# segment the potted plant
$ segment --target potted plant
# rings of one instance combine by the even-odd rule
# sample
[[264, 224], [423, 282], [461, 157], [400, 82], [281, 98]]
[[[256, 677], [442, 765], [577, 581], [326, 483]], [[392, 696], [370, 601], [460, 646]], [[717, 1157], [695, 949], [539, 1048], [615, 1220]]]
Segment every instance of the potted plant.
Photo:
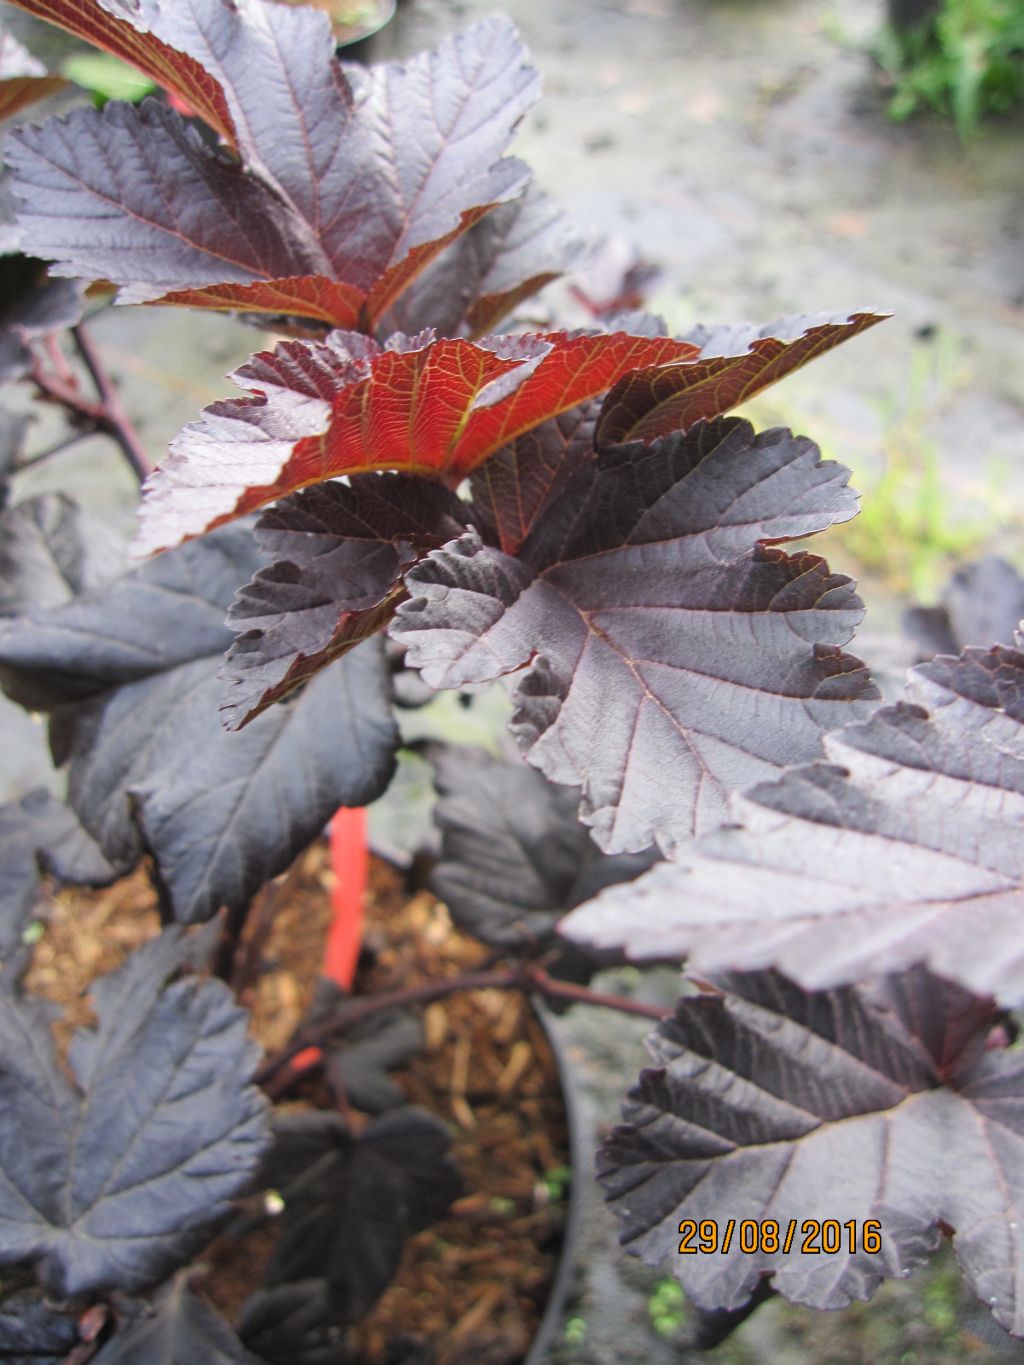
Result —
[[[0, 1311], [11, 1354], [78, 1361], [352, 1359], [352, 1327], [386, 1285], [406, 1236], [439, 1216], [457, 1190], [445, 1126], [404, 1104], [367, 1121], [347, 1097], [367, 1021], [476, 988], [651, 1014], [653, 1067], [642, 1071], [598, 1166], [629, 1251], [669, 1266], [695, 1303], [729, 1326], [773, 1292], [825, 1309], [864, 1297], [951, 1238], [967, 1279], [1011, 1332], [1024, 1328], [1013, 1268], [1022, 1159], [1013, 1009], [1019, 998], [1020, 721], [1024, 656], [1007, 644], [921, 665], [899, 704], [883, 708], [865, 665], [844, 650], [862, 613], [852, 582], [809, 551], [779, 548], [856, 514], [846, 474], [805, 438], [726, 415], [750, 395], [880, 319], [866, 310], [667, 336], [659, 318], [631, 312], [577, 332], [496, 330], [519, 303], [579, 259], [574, 234], [505, 148], [539, 85], [511, 24], [492, 19], [403, 65], [344, 66], [323, 14], [258, 2], [21, 4], [131, 61], [177, 102], [113, 103], [18, 127], [5, 141], [19, 247], [50, 267], [23, 264], [5, 316], [8, 371], [116, 440], [145, 480], [135, 567], [111, 580], [65, 501], [16, 504], [5, 513], [8, 572], [0, 665], [7, 694], [48, 717], [54, 758], [67, 769], [68, 803], [36, 797], [10, 809], [0, 1017], [0, 1258], [17, 1272]], [[232, 986], [251, 977], [283, 899], [272, 889], [340, 808], [364, 807], [388, 787], [400, 738], [392, 707], [414, 671], [427, 689], [466, 689], [512, 677], [516, 762], [435, 750], [442, 844], [433, 882], [454, 916], [491, 950], [470, 970], [368, 996], [335, 991], [271, 1058], [258, 1057]], [[115, 287], [119, 301], [238, 311], [286, 336], [234, 373], [241, 395], [213, 403], [182, 431], [154, 472], [82, 323], [82, 286]], [[62, 1069], [44, 1006], [21, 985], [39, 874], [100, 885], [142, 863], [157, 890], [163, 929], [93, 987], [96, 1022], [75, 1032]], [[278, 1217], [266, 1278], [233, 1324], [217, 1314], [186, 1269], [224, 1224]], [[613, 955], [685, 965], [675, 1012], [598, 994], [586, 982]], [[327, 1109], [270, 1108], [291, 1092], [297, 1057], [338, 1045]], [[85, 394], [45, 336], [66, 324], [97, 392]], [[45, 75], [16, 54], [7, 108], [29, 101]], [[4, 433], [16, 465], [20, 425]]]

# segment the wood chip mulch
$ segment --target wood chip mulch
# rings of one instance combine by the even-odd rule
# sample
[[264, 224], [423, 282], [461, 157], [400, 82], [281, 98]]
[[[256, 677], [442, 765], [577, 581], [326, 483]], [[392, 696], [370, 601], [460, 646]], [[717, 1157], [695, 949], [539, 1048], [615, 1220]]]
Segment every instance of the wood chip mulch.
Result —
[[[454, 994], [428, 1006], [424, 1013], [426, 1049], [394, 1077], [410, 1099], [441, 1117], [452, 1133], [452, 1153], [465, 1189], [445, 1219], [409, 1240], [392, 1285], [352, 1334], [351, 1343], [365, 1365], [388, 1365], [407, 1359], [444, 1365], [515, 1365], [527, 1351], [545, 1304], [560, 1250], [569, 1149], [557, 1069], [546, 1038], [527, 1002], [518, 993], [489, 990]], [[65, 1007], [56, 1026], [59, 1044], [65, 1044], [72, 1030], [93, 1021], [86, 992], [93, 977], [116, 967], [131, 950], [159, 931], [156, 900], [144, 869], [98, 893], [69, 888], [57, 893], [26, 979], [26, 988]], [[407, 896], [400, 873], [374, 859], [367, 898], [364, 946], [356, 988], [360, 995], [458, 974], [478, 966], [485, 955], [480, 945], [456, 931], [444, 906], [426, 891]], [[317, 843], [302, 857], [267, 940], [261, 974], [246, 994], [254, 1036], [269, 1053], [283, 1046], [306, 1013], [317, 978], [331, 912], [329, 894], [332, 882], [325, 846]], [[272, 1240], [265, 1232], [233, 1244], [220, 1239], [203, 1259], [212, 1267], [205, 1288], [216, 1305], [231, 1316], [255, 1284]], [[298, 1087], [297, 1103], [330, 1103], [326, 1086], [315, 1078]]]

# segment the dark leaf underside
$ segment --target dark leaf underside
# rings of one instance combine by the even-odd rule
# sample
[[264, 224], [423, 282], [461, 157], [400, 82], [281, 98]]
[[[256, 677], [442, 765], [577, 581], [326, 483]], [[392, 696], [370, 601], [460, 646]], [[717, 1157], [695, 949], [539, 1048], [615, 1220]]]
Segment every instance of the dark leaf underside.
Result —
[[324, 1278], [327, 1283], [336, 1320], [353, 1322], [366, 1313], [390, 1282], [406, 1239], [442, 1216], [459, 1190], [459, 1179], [448, 1153], [450, 1139], [443, 1123], [413, 1106], [402, 1106], [376, 1119], [354, 1140], [339, 1115], [322, 1112], [281, 1115], [275, 1125], [275, 1144], [263, 1172], [263, 1181], [281, 1192], [285, 1205], [280, 1236], [267, 1270], [267, 1284], [273, 1286]]
[[21, 502], [0, 513], [0, 616], [12, 615], [42, 607], [57, 606], [82, 593], [90, 591], [114, 576], [121, 565], [122, 554], [106, 528], [86, 515], [69, 497], [59, 493], [47, 493]]
[[[786, 1298], [817, 1308], [836, 1309], [869, 1296], [884, 1278], [901, 1277], [925, 1261], [941, 1240], [940, 1223], [952, 1228], [954, 1252], [971, 1286], [1007, 1330], [1024, 1335], [1024, 1302], [1015, 1268], [1024, 1254], [1024, 1125], [1021, 1120], [1024, 1071], [1019, 1054], [986, 1047], [996, 1017], [991, 1003], [916, 969], [902, 978], [886, 978], [875, 986], [808, 994], [771, 972], [712, 981], [722, 992], [681, 999], [676, 1012], [648, 1041], [655, 1068], [642, 1072], [623, 1109], [625, 1124], [611, 1135], [599, 1156], [599, 1173], [628, 1249], [650, 1265], [667, 1262], [690, 1296], [704, 1308], [740, 1308], [765, 1274]], [[713, 1219], [717, 1244], [680, 1255], [680, 1223]], [[779, 1223], [779, 1246], [764, 1248], [760, 1232], [768, 1219]], [[758, 1229], [753, 1248], [741, 1246], [741, 1226]], [[864, 1240], [867, 1220], [875, 1220], [881, 1246]]]
[[42, 261], [16, 254], [0, 256], [0, 383], [10, 382], [27, 374], [33, 361], [28, 343], [76, 324], [82, 317], [84, 299], [81, 287], [73, 281], [49, 279]]
[[1024, 1000], [1024, 893], [1024, 653], [1000, 645], [987, 651], [968, 649], [957, 659], [943, 657], [910, 671], [908, 701], [879, 710], [871, 719], [825, 739], [827, 762], [795, 769], [776, 783], [756, 786], [735, 803], [732, 825], [710, 835], [674, 865], [658, 868], [629, 887], [614, 889], [572, 913], [560, 927], [568, 936], [593, 945], [622, 948], [635, 958], [678, 958], [687, 953], [694, 971], [774, 965], [810, 988], [837, 985], [921, 961], [943, 976], [1016, 1007]]
[[66, 881], [99, 884], [113, 880], [115, 873], [68, 807], [44, 790], [36, 790], [15, 803], [0, 806], [0, 990], [14, 986], [30, 952], [22, 936], [41, 898], [41, 877], [44, 871]]
[[135, 1318], [122, 1328], [94, 1359], [95, 1365], [260, 1365], [260, 1361], [246, 1350], [220, 1314], [188, 1287], [188, 1271], [177, 1275], [161, 1292], [152, 1306], [146, 1305]]

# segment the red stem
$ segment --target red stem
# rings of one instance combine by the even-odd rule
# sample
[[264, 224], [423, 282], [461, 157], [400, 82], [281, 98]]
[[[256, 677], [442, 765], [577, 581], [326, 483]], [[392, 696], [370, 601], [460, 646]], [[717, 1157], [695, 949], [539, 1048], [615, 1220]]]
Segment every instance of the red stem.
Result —
[[[276, 1074], [304, 1050], [317, 1047], [346, 1031], [359, 1021], [379, 1011], [414, 1005], [424, 1005], [458, 991], [487, 989], [512, 990], [537, 993], [546, 998], [596, 1005], [660, 1022], [671, 1015], [673, 1010], [617, 996], [594, 992], [585, 987], [553, 979], [541, 968], [526, 962], [516, 970], [470, 972], [454, 977], [401, 988], [372, 997], [346, 1002], [332, 1019], [304, 1032], [264, 1063], [254, 1077], [257, 1084], [267, 1087]], [[280, 1085], [273, 1087], [273, 1093], [280, 1093]]]
[[117, 442], [140, 482], [144, 481], [153, 468], [117, 391], [108, 375], [93, 341], [83, 323], [71, 328], [71, 334], [79, 354], [95, 385], [102, 404], [100, 422], [101, 428]]

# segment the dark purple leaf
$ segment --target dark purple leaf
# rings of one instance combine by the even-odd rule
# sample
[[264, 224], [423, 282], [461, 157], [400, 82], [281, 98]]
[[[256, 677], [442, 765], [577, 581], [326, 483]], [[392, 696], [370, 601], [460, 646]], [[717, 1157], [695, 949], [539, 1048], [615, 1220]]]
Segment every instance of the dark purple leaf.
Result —
[[62, 88], [66, 83], [60, 76], [49, 76], [42, 63], [32, 56], [10, 32], [0, 29], [0, 120], [11, 118], [23, 109]]
[[520, 197], [495, 209], [449, 246], [408, 288], [378, 325], [382, 337], [398, 331], [411, 335], [431, 326], [442, 336], [480, 336], [492, 330], [504, 315], [573, 265], [581, 252], [581, 244], [563, 213], [550, 198], [531, 184]]
[[991, 556], [959, 568], [951, 577], [942, 594], [941, 605], [930, 608], [915, 607], [905, 612], [905, 629], [921, 650], [923, 659], [937, 654], [957, 654], [967, 645], [983, 646], [1012, 641], [1024, 615], [1024, 580], [1013, 566], [1001, 558]]
[[521, 163], [501, 157], [521, 116], [537, 96], [538, 80], [508, 19], [492, 18], [402, 65], [343, 69], [336, 60], [327, 17], [311, 10], [227, 5], [221, 0], [191, 0], [181, 8], [146, 0], [151, 30], [199, 58], [216, 75], [229, 110], [240, 162], [204, 145], [178, 116], [153, 104], [78, 111], [69, 118], [13, 133], [6, 153], [25, 205], [20, 222], [33, 250], [57, 262], [57, 273], [108, 280], [122, 287], [121, 302], [163, 301], [319, 319], [333, 325], [369, 329], [435, 256], [494, 207], [523, 192], [529, 173]]
[[0, 1300], [0, 1360], [15, 1365], [64, 1365], [70, 1352], [80, 1341], [75, 1315], [62, 1306], [53, 1304], [37, 1290], [26, 1290], [8, 1294]]
[[68, 496], [50, 492], [25, 501], [0, 513], [0, 617], [35, 609], [56, 606], [97, 587], [114, 576], [124, 559], [102, 524], [88, 517]]
[[228, 683], [222, 714], [229, 727], [236, 730], [315, 673], [387, 624], [404, 594], [404, 574], [426, 554], [461, 533], [467, 519], [464, 505], [441, 485], [403, 475], [357, 476], [349, 486], [330, 482], [295, 494], [264, 514], [256, 527], [256, 541], [272, 563], [240, 590], [229, 613], [228, 624], [239, 633], [220, 675]]
[[177, 920], [206, 920], [223, 905], [241, 908], [265, 881], [285, 870], [340, 805], [363, 805], [384, 790], [392, 769], [398, 734], [390, 712], [387, 673], [378, 642], [369, 642], [326, 670], [294, 701], [259, 719], [238, 736], [224, 732], [217, 715], [220, 687], [216, 669], [232, 638], [222, 619], [235, 587], [261, 565], [248, 526], [229, 529], [148, 564], [101, 591], [48, 611], [39, 611], [0, 626], [0, 662], [6, 687], [24, 706], [55, 709], [50, 729], [56, 759], [69, 762], [69, 800], [108, 858], [122, 868], [133, 865], [145, 849], [154, 855], [161, 887]]
[[[625, 1124], [606, 1141], [598, 1167], [627, 1248], [650, 1265], [668, 1261], [689, 1296], [705, 1308], [739, 1308], [767, 1274], [774, 1289], [794, 1302], [831, 1310], [870, 1296], [883, 1278], [903, 1277], [939, 1246], [942, 1223], [952, 1230], [954, 1252], [969, 1283], [1007, 1330], [1024, 1335], [1024, 1305], [1015, 1268], [1024, 1252], [1024, 1219], [1019, 1192], [1024, 1181], [1024, 1067], [1019, 1052], [985, 1048], [996, 1016], [991, 1003], [918, 970], [871, 987], [808, 994], [772, 972], [733, 976], [711, 983], [722, 991], [684, 998], [648, 1041], [655, 1068], [642, 1073], [624, 1108]], [[718, 1235], [714, 1251], [680, 1254], [680, 1222], [710, 1220]], [[768, 1219], [779, 1223], [779, 1249], [762, 1251], [759, 1230]], [[863, 1244], [866, 1220], [876, 1220], [881, 1249]], [[742, 1251], [741, 1223], [754, 1228], [756, 1249]]]
[[0, 1259], [7, 1264], [38, 1258], [43, 1281], [54, 1293], [69, 1294], [112, 1287], [132, 1292], [158, 1282], [205, 1243], [232, 1200], [250, 1182], [267, 1140], [266, 1101], [248, 1081], [259, 1051], [246, 1037], [247, 1017], [221, 982], [190, 977], [166, 983], [193, 950], [180, 930], [172, 929], [133, 955], [124, 967], [94, 984], [92, 995], [99, 1022], [95, 1031], [79, 1031], [71, 1044], [70, 1063], [76, 1086], [65, 1080], [54, 1053], [47, 1009], [37, 1002], [0, 996]]
[[405, 1106], [376, 1119], [354, 1140], [339, 1115], [324, 1111], [280, 1115], [275, 1124], [275, 1145], [264, 1167], [262, 1180], [278, 1191], [285, 1202], [281, 1230], [267, 1273], [269, 1286], [325, 1276], [331, 1291], [335, 1313], [340, 1320], [354, 1321], [365, 1314], [391, 1281], [406, 1238], [443, 1216], [459, 1189], [459, 1179], [448, 1155], [450, 1137], [441, 1121], [415, 1107]]
[[696, 357], [635, 371], [621, 379], [606, 397], [598, 423], [596, 440], [599, 447], [637, 439], [647, 442], [671, 432], [688, 430], [696, 421], [726, 413], [802, 365], [889, 316], [868, 311], [851, 314], [813, 314], [784, 318], [760, 328], [752, 325], [700, 327], [682, 337], [700, 350]]
[[574, 911], [560, 927], [569, 937], [595, 946], [622, 948], [636, 958], [677, 958], [687, 953], [693, 971], [777, 966], [809, 988], [833, 986], [919, 962], [977, 992], [991, 993], [1014, 1007], [1024, 998], [1022, 937], [1024, 854], [1024, 653], [1002, 646], [920, 665], [909, 674], [908, 700], [826, 738], [827, 762], [794, 769], [778, 782], [756, 786], [735, 802], [732, 824], [702, 839], [693, 852]]
[[421, 1016], [401, 1010], [382, 1010], [353, 1025], [339, 1043], [325, 1045], [325, 1068], [328, 1079], [360, 1111], [372, 1114], [382, 1113], [405, 1103], [405, 1092], [387, 1073], [407, 1064], [412, 1058], [423, 1050], [424, 1034]]
[[93, 1365], [260, 1365], [258, 1359], [247, 1351], [221, 1315], [188, 1287], [188, 1272], [176, 1276], [159, 1294], [149, 1311], [144, 1310], [93, 1357]]
[[342, 475], [395, 470], [456, 483], [517, 437], [602, 392], [633, 367], [690, 353], [690, 346], [664, 338], [615, 333], [557, 333], [490, 337], [478, 342], [434, 337], [430, 331], [411, 338], [398, 334], [382, 347], [362, 335], [338, 331], [321, 343], [284, 342], [273, 352], [258, 353], [231, 377], [251, 396], [212, 404], [172, 442], [170, 455], [147, 483], [137, 547], [140, 554], [166, 548], [308, 485]]
[[323, 1277], [278, 1285], [258, 1290], [245, 1301], [239, 1315], [238, 1330], [245, 1343], [253, 1348], [268, 1365], [360, 1365], [359, 1359], [346, 1349], [344, 1326], [337, 1322], [329, 1288]]
[[564, 489], [577, 472], [594, 462], [593, 436], [598, 406], [595, 399], [539, 425], [496, 453], [472, 472], [470, 484], [475, 512], [488, 540], [509, 554], [515, 554], [544, 510]]
[[579, 791], [553, 784], [529, 766], [494, 758], [481, 751], [447, 746], [431, 755], [439, 798], [434, 818], [443, 835], [441, 855], [430, 884], [460, 927], [489, 945], [507, 947], [544, 944], [566, 909], [592, 896], [602, 887], [637, 876], [654, 862], [654, 852], [613, 857], [601, 853], [578, 818]]
[[0, 256], [0, 384], [20, 378], [30, 370], [32, 358], [27, 343], [74, 325], [81, 319], [84, 303], [81, 287], [72, 281], [48, 279], [44, 262], [19, 254]]
[[572, 274], [568, 282], [570, 294], [582, 304], [593, 318], [606, 318], [625, 311], [639, 309], [644, 306], [649, 286], [662, 274], [659, 267], [643, 259], [633, 243], [620, 236], [613, 235], [604, 237], [592, 246], [586, 257]]
[[390, 631], [431, 686], [448, 687], [484, 682], [530, 665], [517, 689], [513, 727], [529, 760], [555, 782], [583, 787], [582, 815], [607, 853], [672, 845], [721, 818], [730, 789], [780, 768], [797, 753], [819, 754], [821, 732], [847, 716], [862, 717], [877, 694], [861, 662], [840, 652], [862, 612], [851, 582], [808, 553], [790, 557], [766, 543], [802, 536], [853, 515], [856, 503], [840, 466], [820, 462], [816, 446], [781, 430], [756, 436], [748, 423], [731, 419], [696, 428], [690, 435], [609, 452], [594, 470], [585, 470], [542, 515], [515, 559], [482, 543], [474, 531], [433, 554], [406, 576], [410, 600], [400, 606]]

